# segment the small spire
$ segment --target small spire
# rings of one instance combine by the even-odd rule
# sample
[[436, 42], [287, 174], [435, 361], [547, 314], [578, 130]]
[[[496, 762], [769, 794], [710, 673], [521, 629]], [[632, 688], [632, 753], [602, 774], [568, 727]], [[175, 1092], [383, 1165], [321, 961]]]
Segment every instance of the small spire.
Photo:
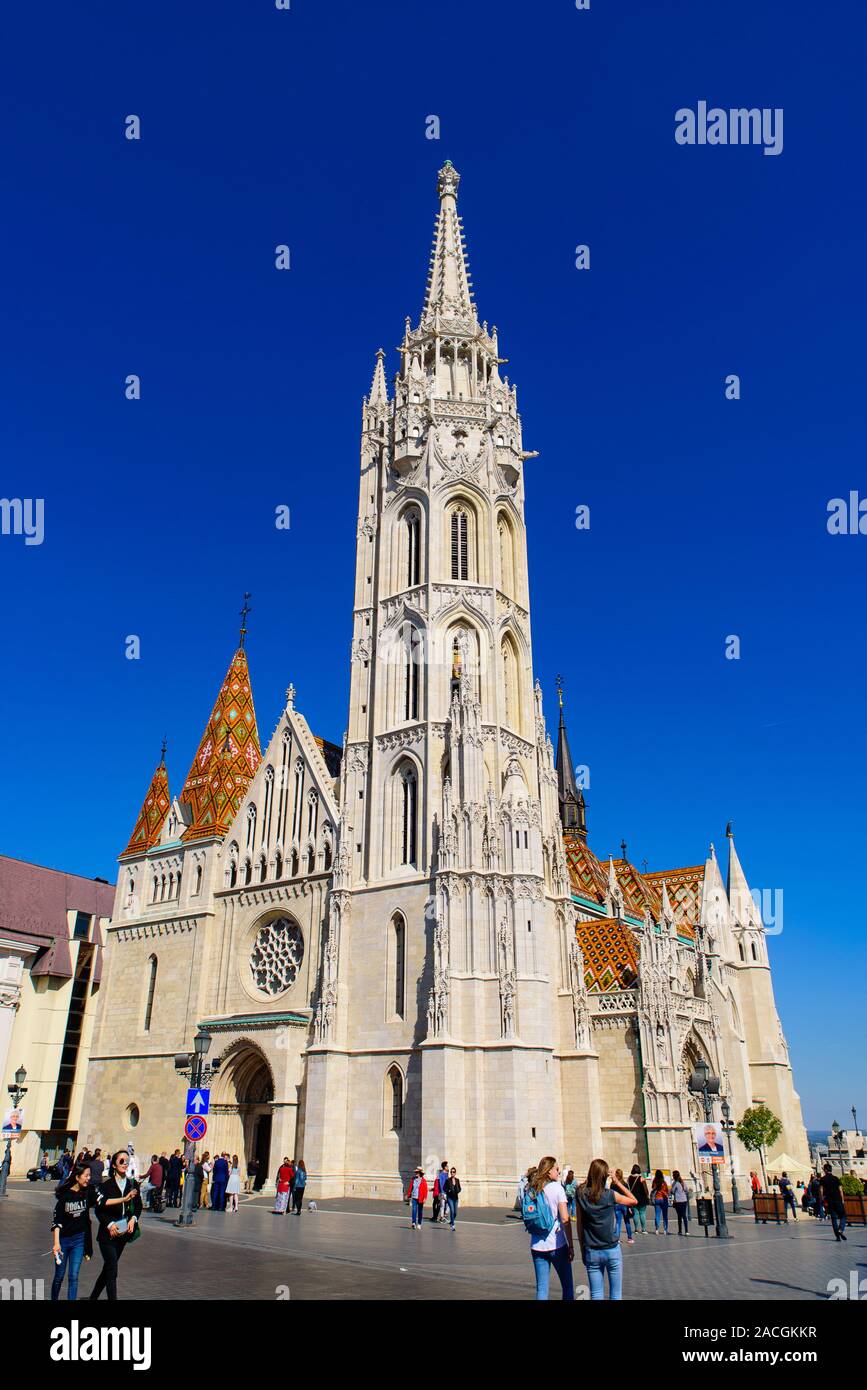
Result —
[[160, 762], [159, 766], [165, 767], [165, 757], [167, 749], [167, 739], [165, 734], [162, 740]]
[[576, 783], [565, 723], [563, 708], [563, 678], [559, 674], [556, 678], [559, 704], [559, 726], [557, 750], [555, 766], [557, 775], [558, 795], [561, 821], [564, 828], [576, 831], [586, 841], [586, 827], [585, 804], [583, 793]]
[[622, 853], [622, 858], [627, 862], [627, 844], [624, 838], [620, 841], [620, 846]]
[[380, 407], [388, 404], [388, 395], [384, 367], [385, 352], [381, 347], [376, 354], [376, 363], [374, 371], [369, 403], [372, 407]]
[[251, 596], [250, 592], [245, 592], [243, 606], [239, 614], [242, 619], [242, 623], [239, 636], [239, 647], [244, 648], [247, 631], [246, 620], [248, 615], [252, 610], [248, 603], [248, 601]]

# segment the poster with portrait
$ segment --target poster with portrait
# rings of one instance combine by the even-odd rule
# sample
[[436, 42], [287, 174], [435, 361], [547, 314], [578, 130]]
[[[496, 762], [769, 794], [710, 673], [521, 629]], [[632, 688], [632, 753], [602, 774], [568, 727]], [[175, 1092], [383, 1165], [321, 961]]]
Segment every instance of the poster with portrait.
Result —
[[9, 1108], [3, 1115], [2, 1139], [17, 1139], [22, 1136], [24, 1125], [24, 1112], [21, 1106]]
[[725, 1159], [724, 1132], [716, 1121], [707, 1121], [694, 1125], [694, 1137], [698, 1156], [700, 1163], [723, 1163]]

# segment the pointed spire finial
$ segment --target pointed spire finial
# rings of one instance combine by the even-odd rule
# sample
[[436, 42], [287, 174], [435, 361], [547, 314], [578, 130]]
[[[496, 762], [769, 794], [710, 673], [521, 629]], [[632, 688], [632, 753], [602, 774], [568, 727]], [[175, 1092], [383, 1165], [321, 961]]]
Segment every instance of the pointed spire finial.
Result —
[[252, 610], [248, 603], [248, 601], [251, 596], [250, 592], [245, 592], [242, 609], [239, 614], [242, 619], [242, 623], [239, 636], [239, 647], [244, 648], [247, 629], [246, 622], [247, 616]]
[[627, 844], [624, 838], [620, 841], [620, 846], [622, 853], [623, 860], [627, 860]]
[[456, 199], [461, 176], [448, 158], [438, 173], [437, 191], [440, 199], [450, 196]]
[[160, 765], [165, 766], [165, 756], [167, 748], [167, 740], [166, 735], [164, 735], [162, 741], [160, 763]]
[[726, 828], [725, 834], [728, 839], [733, 839], [733, 823], [730, 819], [727, 823]]
[[555, 682], [558, 693], [558, 701], [561, 714], [561, 723], [563, 718], [562, 713], [564, 703], [563, 698], [563, 694], [564, 684], [562, 675], [558, 674], [555, 678]]

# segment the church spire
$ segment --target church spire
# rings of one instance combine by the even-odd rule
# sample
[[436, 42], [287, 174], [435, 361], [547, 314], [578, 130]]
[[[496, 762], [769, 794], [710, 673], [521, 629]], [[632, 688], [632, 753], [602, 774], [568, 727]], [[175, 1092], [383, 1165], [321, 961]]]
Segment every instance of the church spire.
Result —
[[[178, 800], [190, 806], [193, 818], [183, 836], [184, 841], [225, 834], [261, 760], [261, 752], [246, 654], [243, 644], [246, 626], [241, 629], [242, 642], [233, 656]], [[246, 612], [241, 619], [246, 624]]]
[[457, 195], [460, 177], [450, 160], [446, 160], [438, 175], [438, 192], [440, 199], [440, 208], [436, 222], [433, 246], [421, 324], [429, 327], [437, 317], [453, 320], [463, 320], [466, 331], [473, 331], [477, 326], [476, 308], [474, 304], [461, 219], [457, 213]]
[[729, 850], [726, 890], [733, 917], [739, 926], [760, 926], [761, 919], [758, 913], [735, 847], [731, 821], [726, 828]]
[[125, 855], [149, 850], [159, 839], [170, 805], [170, 796], [165, 759], [166, 743], [164, 738], [162, 747], [160, 760], [153, 774], [149, 788], [139, 813], [129, 842], [123, 853]]
[[564, 716], [563, 703], [563, 678], [558, 675], [556, 679], [559, 704], [559, 724], [556, 765], [559, 804], [561, 821], [565, 829], [575, 830], [585, 841], [587, 836], [584, 798], [581, 790], [576, 784]]

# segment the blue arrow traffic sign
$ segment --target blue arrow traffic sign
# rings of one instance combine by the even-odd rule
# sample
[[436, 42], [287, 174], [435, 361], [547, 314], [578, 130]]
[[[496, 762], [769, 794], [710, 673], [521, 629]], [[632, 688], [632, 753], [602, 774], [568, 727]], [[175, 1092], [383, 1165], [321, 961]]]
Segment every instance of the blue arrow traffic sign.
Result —
[[207, 1115], [209, 1112], [210, 1090], [206, 1088], [190, 1088], [187, 1090], [186, 1109], [186, 1115]]

